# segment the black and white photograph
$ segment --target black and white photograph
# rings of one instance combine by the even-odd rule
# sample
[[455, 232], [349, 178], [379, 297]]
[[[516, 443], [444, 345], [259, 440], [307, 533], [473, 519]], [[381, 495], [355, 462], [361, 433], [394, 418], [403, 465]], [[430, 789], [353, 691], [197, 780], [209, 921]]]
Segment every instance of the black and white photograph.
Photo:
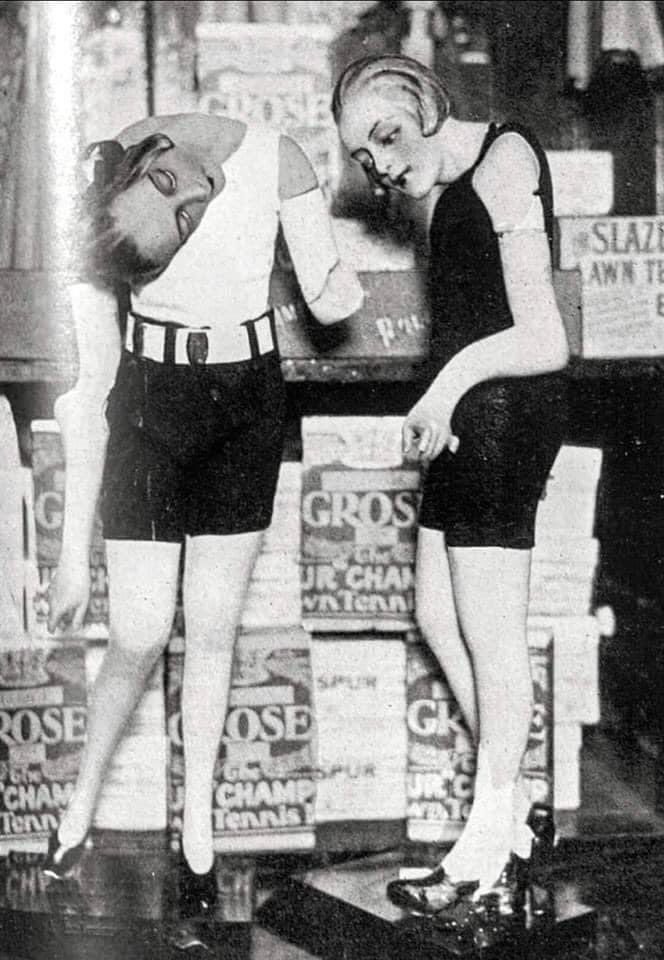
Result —
[[0, 0], [0, 960], [661, 960], [664, 956], [664, 0]]

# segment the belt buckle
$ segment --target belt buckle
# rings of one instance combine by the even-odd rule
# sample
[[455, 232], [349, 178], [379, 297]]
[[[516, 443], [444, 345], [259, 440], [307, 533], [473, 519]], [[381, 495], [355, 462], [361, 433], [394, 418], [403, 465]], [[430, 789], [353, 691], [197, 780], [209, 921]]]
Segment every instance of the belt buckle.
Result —
[[203, 331], [194, 331], [187, 334], [186, 345], [186, 351], [189, 362], [192, 366], [202, 366], [206, 364], [209, 353], [209, 341], [207, 333]]
[[[275, 349], [276, 340], [273, 325], [273, 311], [267, 311], [257, 317], [242, 322], [241, 324], [246, 330], [249, 342], [251, 357], [255, 359], [272, 350]], [[265, 330], [262, 325], [267, 321], [267, 329]]]

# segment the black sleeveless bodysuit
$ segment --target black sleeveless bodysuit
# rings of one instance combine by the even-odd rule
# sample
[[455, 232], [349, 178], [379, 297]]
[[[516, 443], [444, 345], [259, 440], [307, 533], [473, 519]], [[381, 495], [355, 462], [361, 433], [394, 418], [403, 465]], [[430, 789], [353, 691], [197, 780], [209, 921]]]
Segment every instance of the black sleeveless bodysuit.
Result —
[[[564, 374], [546, 375], [493, 379], [476, 385], [461, 399], [453, 415], [452, 427], [461, 444], [454, 455], [447, 448], [430, 466], [425, 480], [419, 521], [421, 526], [444, 531], [448, 546], [498, 546], [525, 550], [533, 547], [536, 508], [564, 436], [566, 410]], [[545, 153], [530, 131], [517, 125], [490, 126], [475, 164], [444, 191], [437, 203], [430, 228], [429, 296], [431, 311], [431, 379], [462, 349], [475, 341], [512, 327], [514, 322], [507, 300], [498, 240], [489, 213], [472, 186], [472, 176], [495, 138], [506, 132], [518, 133], [529, 143], [539, 160], [540, 172], [538, 189], [550, 248], [553, 240], [553, 204], [551, 179]]]

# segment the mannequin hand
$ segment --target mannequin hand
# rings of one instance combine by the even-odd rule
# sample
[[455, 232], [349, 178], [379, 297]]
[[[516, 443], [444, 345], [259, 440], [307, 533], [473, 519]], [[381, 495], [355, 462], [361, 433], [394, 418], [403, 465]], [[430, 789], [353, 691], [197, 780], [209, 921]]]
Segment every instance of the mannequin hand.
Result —
[[88, 558], [86, 557], [80, 560], [71, 560], [61, 559], [48, 591], [50, 614], [49, 612], [48, 630], [54, 634], [60, 625], [63, 630], [74, 633], [81, 629], [88, 605], [90, 592], [90, 571]]
[[459, 440], [451, 431], [451, 413], [443, 403], [436, 402], [425, 395], [411, 410], [406, 417], [402, 429], [403, 452], [407, 457], [414, 450], [414, 458], [431, 461], [439, 456], [447, 446], [453, 454], [458, 449]]

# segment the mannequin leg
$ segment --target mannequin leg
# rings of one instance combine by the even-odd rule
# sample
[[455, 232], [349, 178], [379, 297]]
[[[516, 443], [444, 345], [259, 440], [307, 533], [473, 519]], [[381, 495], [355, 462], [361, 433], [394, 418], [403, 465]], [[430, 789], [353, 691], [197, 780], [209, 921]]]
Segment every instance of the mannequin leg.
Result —
[[184, 591], [186, 642], [182, 697], [183, 736], [185, 763], [185, 806], [183, 828], [183, 852], [191, 868], [197, 873], [206, 873], [213, 863], [211, 811], [212, 784], [215, 762], [226, 716], [235, 637], [248, 584], [260, 543], [260, 532], [226, 536], [199, 536], [188, 540], [186, 549]]
[[472, 658], [476, 686], [480, 729], [477, 781], [473, 807], [464, 833], [444, 862], [446, 869], [456, 879], [480, 879], [481, 886], [490, 886], [497, 878], [508, 859], [512, 847], [516, 789], [521, 761], [526, 745], [532, 714], [532, 690], [526, 634], [526, 624], [531, 552], [498, 548], [458, 548], [449, 549], [451, 575], [460, 626]]
[[61, 845], [65, 850], [81, 842], [92, 823], [96, 801], [109, 763], [126, 725], [144, 690], [146, 682], [167, 642], [174, 612], [180, 544], [145, 541], [106, 541], [111, 622], [109, 644], [89, 702], [87, 737], [76, 786], [58, 832]]

